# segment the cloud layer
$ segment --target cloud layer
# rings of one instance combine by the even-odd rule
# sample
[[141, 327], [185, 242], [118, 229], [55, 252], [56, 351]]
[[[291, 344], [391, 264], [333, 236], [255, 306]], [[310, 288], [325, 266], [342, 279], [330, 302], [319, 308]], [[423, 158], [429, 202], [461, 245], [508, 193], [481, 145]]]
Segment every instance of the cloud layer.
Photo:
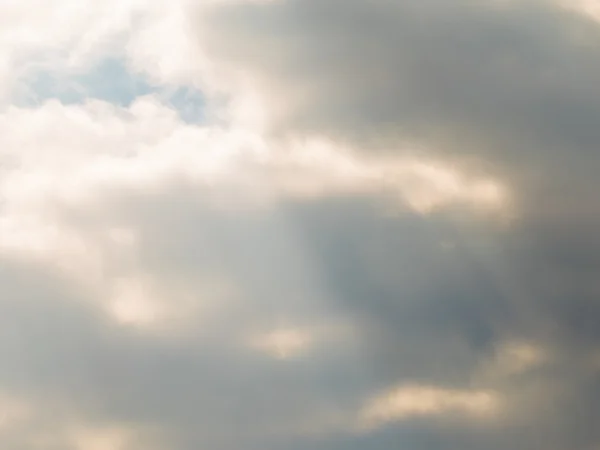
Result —
[[[535, 0], [506, 1], [434, 0], [115, 1], [104, 2], [60, 0], [51, 4], [29, 0], [0, 3], [0, 308], [0, 445], [14, 450], [136, 450], [356, 448], [592, 450], [600, 445], [597, 429], [599, 386], [598, 282], [600, 209], [596, 200], [599, 130], [600, 29], [594, 4]], [[48, 89], [40, 80], [53, 80], [57, 88]]]

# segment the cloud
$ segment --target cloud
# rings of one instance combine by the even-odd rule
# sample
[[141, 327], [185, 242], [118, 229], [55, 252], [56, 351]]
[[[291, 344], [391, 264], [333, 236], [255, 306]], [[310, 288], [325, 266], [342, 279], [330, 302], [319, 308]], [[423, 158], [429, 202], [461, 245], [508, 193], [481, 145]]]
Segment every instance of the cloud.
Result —
[[[435, 449], [504, 448], [587, 449], [598, 445], [597, 243], [600, 217], [596, 202], [599, 28], [590, 6], [575, 7], [552, 1], [400, 1], [316, 0], [177, 2], [64, 2], [49, 5], [33, 1], [0, 4], [0, 82], [4, 87], [0, 97], [0, 443], [15, 450], [102, 448], [128, 450], [270, 448], [390, 448], [396, 446]], [[126, 101], [83, 86], [82, 97], [71, 103], [36, 84], [40, 77], [66, 81], [68, 89], [116, 60], [125, 79], [142, 81], [153, 88]], [[186, 92], [202, 102], [202, 115], [191, 119], [172, 93]]]
[[[197, 35], [209, 53], [231, 77], [239, 79], [238, 90], [260, 97], [269, 129], [277, 134], [324, 134], [348, 142], [362, 152], [403, 152], [415, 142], [425, 146], [427, 154], [449, 159], [453, 164], [473, 166], [484, 172], [507, 178], [521, 189], [524, 197], [545, 188], [549, 180], [560, 181], [566, 172], [577, 171], [583, 176], [570, 190], [575, 197], [595, 174], [596, 110], [599, 101], [596, 96], [598, 25], [551, 2], [482, 2], [458, 1], [396, 2], [330, 1], [291, 1], [262, 5], [240, 4], [221, 6], [198, 15]], [[572, 157], [574, 149], [586, 158]]]
[[411, 386], [405, 386], [393, 390], [373, 400], [368, 404], [363, 413], [364, 426], [369, 427], [377, 426], [383, 423], [403, 420], [412, 416], [426, 416], [453, 413], [461, 413], [469, 415], [476, 419], [483, 417], [494, 412], [497, 407], [497, 398], [493, 393], [485, 392], [465, 392], [444, 390], [433, 387]]

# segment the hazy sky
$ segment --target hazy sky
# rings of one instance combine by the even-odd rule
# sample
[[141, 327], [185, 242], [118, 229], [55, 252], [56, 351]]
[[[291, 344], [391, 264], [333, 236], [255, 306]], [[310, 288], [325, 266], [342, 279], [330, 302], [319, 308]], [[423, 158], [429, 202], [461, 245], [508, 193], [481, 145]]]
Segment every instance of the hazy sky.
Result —
[[600, 450], [600, 114], [600, 2], [591, 0], [0, 0], [0, 448], [10, 450], [481, 450]]

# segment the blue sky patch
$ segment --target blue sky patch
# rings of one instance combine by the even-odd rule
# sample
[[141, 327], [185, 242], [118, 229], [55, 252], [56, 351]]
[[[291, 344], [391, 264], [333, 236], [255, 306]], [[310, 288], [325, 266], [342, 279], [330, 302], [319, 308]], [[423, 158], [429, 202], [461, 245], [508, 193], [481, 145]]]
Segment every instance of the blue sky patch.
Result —
[[204, 117], [204, 98], [200, 92], [192, 88], [152, 85], [143, 75], [131, 73], [122, 60], [111, 58], [101, 62], [84, 74], [74, 75], [64, 75], [47, 71], [39, 71], [26, 82], [27, 94], [16, 103], [27, 105], [33, 105], [41, 103], [49, 99], [57, 99], [66, 104], [79, 104], [90, 98], [103, 100], [118, 105], [128, 107], [137, 97], [153, 94], [159, 96], [165, 103], [178, 110], [182, 119], [186, 122], [193, 123], [202, 121]]

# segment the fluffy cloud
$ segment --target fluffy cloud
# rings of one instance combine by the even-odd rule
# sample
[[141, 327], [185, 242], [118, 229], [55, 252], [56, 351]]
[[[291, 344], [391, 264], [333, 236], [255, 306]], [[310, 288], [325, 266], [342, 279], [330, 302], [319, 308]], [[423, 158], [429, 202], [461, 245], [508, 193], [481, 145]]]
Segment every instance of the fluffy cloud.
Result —
[[[500, 448], [589, 449], [600, 443], [596, 429], [598, 390], [597, 271], [600, 212], [596, 206], [598, 158], [598, 24], [593, 4], [544, 1], [341, 0], [56, 2], [29, 1], [0, 3], [0, 106], [0, 443], [10, 449], [118, 450], [300, 448]], [[68, 102], [40, 90], [35, 78], [47, 75], [72, 84], [110, 60], [118, 60], [133, 82], [151, 84], [153, 91], [128, 102], [95, 98], [83, 81], [81, 100]], [[186, 110], [201, 96], [204, 120], [185, 120]], [[168, 96], [180, 89], [198, 94], [175, 105]]]

